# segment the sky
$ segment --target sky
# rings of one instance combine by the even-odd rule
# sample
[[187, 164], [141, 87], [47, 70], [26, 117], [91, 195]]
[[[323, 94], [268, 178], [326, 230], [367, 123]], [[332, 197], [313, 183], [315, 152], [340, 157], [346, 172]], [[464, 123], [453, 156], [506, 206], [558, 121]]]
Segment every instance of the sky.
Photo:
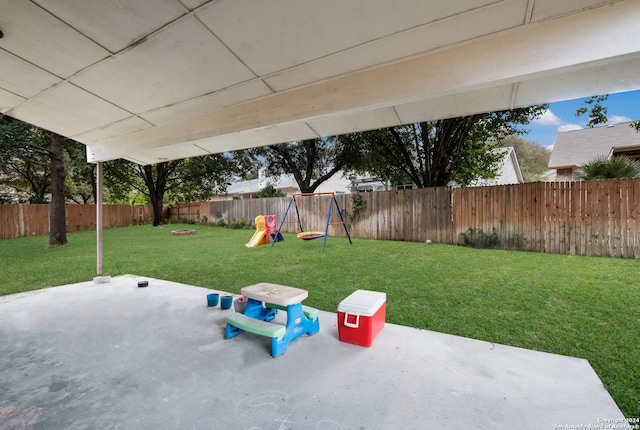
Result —
[[[588, 121], [588, 115], [576, 116], [577, 109], [583, 106], [584, 98], [549, 104], [549, 108], [542, 117], [529, 124], [526, 128], [530, 130], [529, 134], [521, 135], [523, 139], [529, 140], [551, 150], [558, 132], [567, 131], [585, 128]], [[602, 104], [607, 107], [608, 124], [613, 124], [631, 121], [640, 120], [640, 90], [622, 93], [610, 94], [608, 100]]]

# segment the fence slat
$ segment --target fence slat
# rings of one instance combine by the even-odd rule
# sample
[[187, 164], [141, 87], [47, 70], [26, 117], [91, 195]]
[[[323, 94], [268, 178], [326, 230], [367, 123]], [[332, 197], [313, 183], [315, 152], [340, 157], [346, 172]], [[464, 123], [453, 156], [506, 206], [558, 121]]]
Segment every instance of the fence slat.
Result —
[[[473, 235], [493, 236], [499, 248], [577, 255], [612, 256], [627, 258], [640, 258], [640, 179], [604, 181], [537, 183], [488, 187], [450, 188], [446, 187], [411, 190], [384, 191], [336, 196], [352, 237], [381, 240], [432, 241], [437, 243], [456, 244]], [[226, 224], [241, 219], [251, 224], [257, 215], [276, 215], [279, 226], [290, 199], [286, 197], [176, 204], [166, 209], [167, 218], [172, 221], [214, 224], [223, 220]], [[48, 205], [0, 204], [0, 239], [48, 234]], [[153, 216], [152, 206], [104, 205], [105, 228], [151, 222]], [[324, 230], [330, 199], [305, 196], [299, 203], [300, 216], [307, 229]], [[69, 231], [95, 230], [95, 205], [67, 205], [67, 225]], [[345, 236], [338, 213], [333, 206], [329, 235]], [[286, 232], [299, 232], [295, 210], [292, 206], [282, 228]]]
[[[45, 235], [49, 233], [49, 204], [2, 204], [0, 208], [0, 239], [6, 239], [40, 235]], [[132, 206], [128, 205], [104, 205], [103, 219], [105, 228], [128, 226], [138, 224], [150, 223], [153, 218], [153, 213], [151, 205]], [[89, 231], [96, 229], [96, 212], [95, 205], [66, 204], [66, 223], [68, 232]]]

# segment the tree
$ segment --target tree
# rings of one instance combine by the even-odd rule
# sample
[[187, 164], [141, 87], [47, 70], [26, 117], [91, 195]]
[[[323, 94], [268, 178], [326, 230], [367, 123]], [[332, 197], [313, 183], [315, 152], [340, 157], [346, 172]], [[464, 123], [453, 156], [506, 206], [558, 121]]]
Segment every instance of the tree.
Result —
[[[57, 134], [41, 129], [18, 120], [2, 115], [0, 119], [0, 165], [5, 174], [20, 178], [30, 186], [33, 193], [32, 201], [45, 202], [46, 186], [42, 182], [34, 179], [48, 177], [50, 181], [49, 186], [51, 197], [49, 211], [49, 224], [50, 238], [48, 247], [67, 244], [66, 231], [65, 182], [64, 146], [66, 138]], [[49, 165], [48, 174], [46, 167], [47, 161]], [[34, 173], [39, 171], [44, 173]]]
[[65, 183], [65, 193], [67, 201], [73, 201], [77, 203], [86, 204], [92, 202], [96, 202], [96, 164], [87, 162], [86, 157], [86, 146], [73, 140], [67, 140], [65, 146], [65, 165], [68, 172]]
[[273, 185], [269, 184], [266, 186], [261, 190], [257, 193], [256, 192], [255, 197], [259, 198], [272, 197], [286, 197], [286, 195], [282, 190], [276, 189]]
[[65, 190], [65, 179], [64, 146], [65, 138], [55, 133], [50, 133], [50, 147], [49, 151], [50, 159], [51, 185], [51, 200], [49, 210], [49, 227], [50, 237], [48, 247], [52, 247], [67, 244], [66, 229], [66, 213]]
[[0, 184], [4, 185], [11, 190], [11, 194], [2, 199], [10, 201], [27, 201], [31, 203], [46, 203], [50, 187], [49, 153], [47, 148], [50, 144], [49, 134], [45, 131], [18, 120], [0, 114]]
[[[583, 105], [577, 109], [576, 116], [580, 116], [585, 114], [589, 114], [589, 120], [587, 126], [591, 128], [598, 125], [605, 124], [608, 122], [608, 110], [605, 103], [610, 95], [606, 94], [604, 95], [594, 96], [583, 99]], [[638, 132], [640, 132], [640, 120], [636, 120], [629, 125], [634, 128]]]
[[542, 180], [548, 169], [548, 164], [550, 156], [550, 151], [546, 148], [531, 141], [513, 136], [507, 136], [502, 143], [503, 147], [514, 147], [523, 176], [524, 182], [534, 182]]
[[241, 159], [250, 160], [252, 164], [265, 166], [267, 174], [271, 176], [278, 176], [282, 174], [292, 174], [302, 193], [313, 193], [319, 186], [345, 167], [354, 163], [357, 152], [353, 146], [347, 145], [351, 143], [335, 137], [326, 138], [310, 139], [246, 150], [237, 152], [236, 156]]
[[462, 185], [467, 185], [479, 178], [490, 178], [495, 176], [499, 161], [504, 155], [492, 149], [499, 147], [505, 137], [524, 133], [523, 129], [516, 129], [517, 125], [525, 125], [543, 113], [547, 105], [530, 107], [399, 126], [367, 132], [347, 135], [340, 138], [359, 148], [361, 155], [352, 167], [360, 171], [365, 171], [389, 180], [395, 185], [411, 183], [419, 188], [445, 186], [453, 180]]
[[589, 119], [587, 126], [591, 128], [597, 125], [606, 123], [608, 120], [607, 114], [608, 112], [607, 107], [603, 104], [608, 98], [608, 94], [602, 95], [589, 97], [583, 100], [583, 105], [577, 109], [576, 116], [580, 116], [589, 113]]
[[[28, 201], [32, 203], [47, 203], [51, 180], [50, 171], [52, 133], [10, 117], [0, 115], [0, 183], [11, 189], [14, 196], [18, 196], [20, 201]], [[66, 200], [81, 203], [87, 203], [91, 200], [95, 201], [96, 188], [95, 171], [95, 165], [87, 162], [85, 145], [71, 139], [63, 138], [65, 172], [67, 173], [64, 183]], [[14, 197], [6, 200], [16, 200]]]
[[587, 180], [600, 180], [609, 179], [632, 178], [640, 177], [640, 163], [623, 156], [617, 156], [610, 159], [605, 156], [600, 156], [581, 167], [581, 171], [579, 175], [580, 179]]
[[225, 190], [234, 174], [239, 172], [237, 165], [233, 159], [223, 154], [216, 154], [200, 157], [164, 162], [152, 165], [143, 166], [124, 160], [116, 160], [105, 163], [105, 183], [109, 190], [110, 198], [114, 200], [123, 200], [129, 198], [133, 189], [148, 198], [153, 207], [153, 225], [156, 226], [164, 223], [163, 205], [165, 201], [165, 196], [169, 196], [173, 201], [189, 201], [206, 199], [217, 192]]

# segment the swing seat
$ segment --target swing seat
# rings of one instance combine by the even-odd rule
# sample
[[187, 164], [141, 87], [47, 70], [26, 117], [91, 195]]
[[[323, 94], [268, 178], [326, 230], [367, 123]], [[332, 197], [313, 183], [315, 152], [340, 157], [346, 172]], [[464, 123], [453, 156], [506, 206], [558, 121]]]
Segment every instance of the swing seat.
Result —
[[325, 232], [323, 231], [310, 231], [306, 232], [301, 232], [297, 234], [297, 238], [304, 240], [311, 240], [323, 237], [325, 236]]

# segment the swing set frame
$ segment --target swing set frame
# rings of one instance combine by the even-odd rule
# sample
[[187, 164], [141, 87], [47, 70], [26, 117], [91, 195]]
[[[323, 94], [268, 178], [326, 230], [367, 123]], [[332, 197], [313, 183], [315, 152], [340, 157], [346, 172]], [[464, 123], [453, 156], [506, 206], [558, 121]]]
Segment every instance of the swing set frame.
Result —
[[[286, 221], [290, 209], [293, 205], [296, 214], [298, 229], [299, 231], [297, 235], [298, 238], [304, 240], [311, 240], [323, 237], [322, 253], [325, 250], [329, 227], [332, 224], [342, 224], [345, 232], [350, 244], [352, 244], [352, 241], [334, 192], [320, 192], [318, 193], [304, 193], [292, 194], [276, 234], [280, 234], [282, 227]], [[299, 207], [297, 198], [300, 199], [304, 197], [322, 197], [325, 196], [330, 196], [330, 202], [324, 231], [304, 231], [301, 220]], [[332, 211], [334, 204], [340, 218], [340, 222], [330, 223]], [[272, 248], [275, 245], [276, 241], [271, 244]]]

